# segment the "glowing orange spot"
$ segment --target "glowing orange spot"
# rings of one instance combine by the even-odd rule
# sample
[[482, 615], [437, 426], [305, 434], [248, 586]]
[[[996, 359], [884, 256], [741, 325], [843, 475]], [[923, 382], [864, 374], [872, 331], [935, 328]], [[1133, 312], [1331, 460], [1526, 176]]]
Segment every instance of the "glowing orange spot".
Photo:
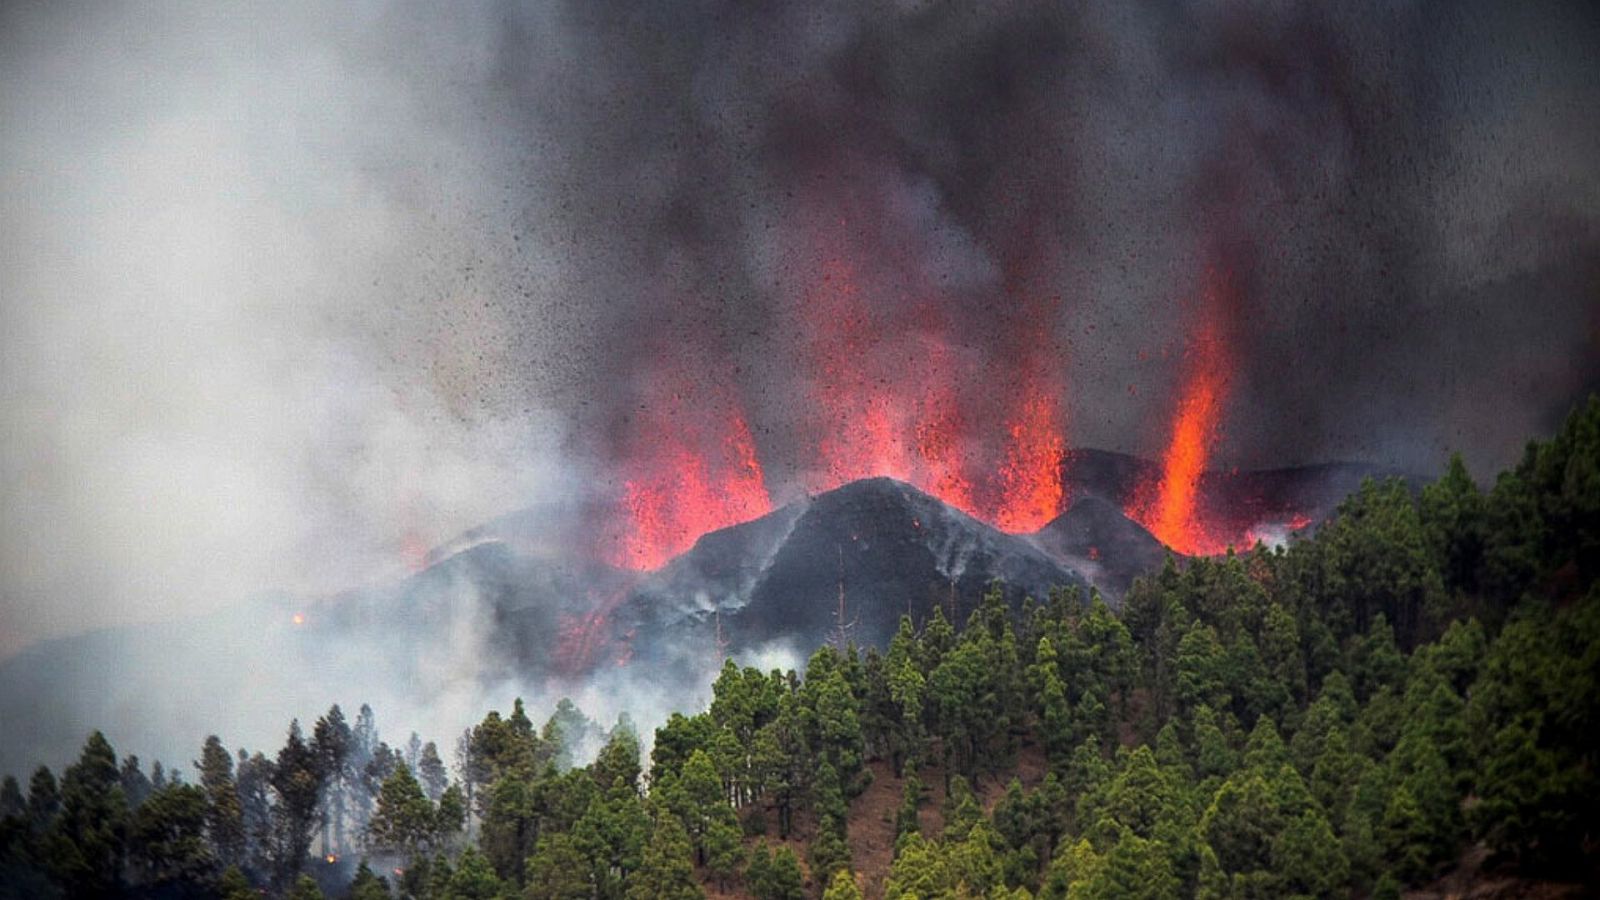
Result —
[[303, 625], [305, 621], [305, 616], [301, 613], [296, 613], [292, 614], [291, 621], [293, 625]]
[[[843, 232], [807, 236], [802, 249], [807, 266], [821, 259], [803, 290], [797, 352], [809, 421], [789, 437], [799, 441], [793, 485], [817, 494], [863, 478], [885, 476], [904, 481], [957, 509], [1011, 532], [1033, 532], [1061, 513], [1067, 496], [1060, 474], [1066, 448], [1058, 386], [1048, 373], [1059, 363], [1045, 341], [1059, 297], [1025, 297], [1017, 315], [1016, 353], [1005, 367], [1023, 375], [995, 409], [973, 407], [962, 374], [988, 379], [989, 372], [962, 372], [962, 347], [940, 304], [937, 286], [920, 283], [894, 260], [863, 260]], [[640, 390], [638, 413], [626, 426], [615, 520], [601, 528], [603, 558], [615, 565], [636, 570], [655, 570], [690, 547], [704, 533], [759, 517], [772, 509], [765, 473], [741, 405], [730, 401], [731, 372], [705, 374], [703, 358], [690, 365], [666, 352], [655, 359], [659, 366]], [[874, 292], [895, 291], [906, 301], [898, 307], [866, 295], [864, 272]], [[998, 426], [1005, 428], [998, 436], [980, 433]]]
[[825, 262], [819, 284], [808, 295], [806, 307], [811, 338], [808, 346], [814, 373], [813, 398], [823, 419], [817, 425], [816, 467], [809, 479], [809, 489], [823, 492], [857, 479], [882, 476], [911, 481], [912, 461], [908, 439], [906, 405], [896, 389], [895, 380], [875, 370], [873, 355], [880, 338], [878, 324], [861, 298], [853, 267], [840, 259]]
[[814, 492], [826, 491], [862, 477], [887, 476], [908, 482], [945, 503], [1011, 532], [1036, 531], [1060, 512], [1065, 497], [1059, 473], [1065, 450], [1058, 405], [1041, 378], [1030, 378], [1008, 424], [1005, 457], [977, 483], [968, 473], [981, 469], [981, 462], [968, 459], [962, 443], [966, 430], [951, 353], [942, 336], [946, 324], [932, 312], [919, 323], [920, 338], [909, 340], [914, 352], [906, 359], [887, 362], [873, 355], [882, 336], [858, 286], [854, 267], [837, 257], [827, 261], [806, 303], [813, 400], [820, 413], [815, 467], [807, 485]]

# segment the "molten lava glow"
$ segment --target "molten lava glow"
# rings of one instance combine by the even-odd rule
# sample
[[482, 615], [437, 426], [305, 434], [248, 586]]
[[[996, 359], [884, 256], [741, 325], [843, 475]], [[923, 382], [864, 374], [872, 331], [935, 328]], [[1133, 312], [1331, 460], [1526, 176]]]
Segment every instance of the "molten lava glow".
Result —
[[916, 467], [910, 481], [947, 504], [973, 515], [979, 514], [974, 504], [972, 484], [965, 471], [965, 461], [960, 444], [965, 424], [960, 414], [959, 398], [953, 384], [949, 351], [941, 341], [927, 340], [921, 349], [926, 368], [921, 378], [925, 392], [917, 404], [911, 439], [916, 454]]
[[1200, 480], [1205, 470], [1221, 409], [1221, 384], [1209, 375], [1203, 375], [1188, 386], [1180, 402], [1170, 442], [1162, 458], [1162, 473], [1153, 507], [1146, 514], [1148, 520], [1143, 523], [1162, 542], [1184, 554], [1213, 553], [1222, 549], [1200, 519], [1197, 507]]
[[586, 612], [563, 615], [558, 628], [559, 639], [551, 659], [554, 671], [559, 674], [572, 675], [588, 670], [599, 661], [599, 653], [603, 650], [615, 652], [614, 661], [617, 666], [626, 665], [632, 655], [632, 641], [635, 635], [632, 630], [621, 636], [620, 647], [611, 633], [611, 615], [628, 596], [628, 587], [603, 592], [591, 590], [586, 594], [590, 609]]
[[812, 373], [812, 399], [818, 412], [816, 462], [806, 483], [811, 492], [826, 491], [860, 478], [886, 476], [907, 482], [953, 507], [1011, 532], [1034, 532], [1061, 512], [1064, 496], [1060, 473], [1065, 451], [1058, 405], [1042, 378], [1031, 378], [1006, 427], [1007, 445], [1002, 459], [990, 469], [970, 457], [961, 444], [967, 426], [961, 415], [959, 380], [938, 320], [921, 322], [922, 335], [911, 358], [880, 357], [878, 328], [860, 295], [853, 267], [836, 258], [824, 264], [819, 282], [807, 298], [808, 357]]
[[[653, 571], [690, 547], [701, 534], [760, 517], [772, 509], [754, 440], [742, 412], [732, 408], [719, 418], [714, 411], [701, 417], [671, 416], [647, 437], [656, 445], [651, 456], [623, 486], [624, 524], [609, 561], [622, 568]], [[720, 440], [701, 440], [707, 428], [720, 432]]]
[[1258, 542], [1270, 547], [1284, 546], [1292, 535], [1310, 526], [1313, 520], [1302, 513], [1293, 513], [1284, 521], [1269, 520], [1254, 523], [1245, 531], [1242, 542], [1229, 542], [1238, 547], [1254, 547]]
[[1125, 511], [1168, 547], [1187, 555], [1209, 555], [1223, 552], [1230, 542], [1207, 519], [1200, 488], [1223, 412], [1229, 374], [1229, 363], [1217, 320], [1222, 315], [1222, 288], [1212, 280], [1202, 306], [1203, 323], [1188, 349], [1185, 374], [1173, 420], [1170, 439], [1162, 455], [1158, 482], [1144, 487]]
[[[689, 366], [668, 352], [652, 356], [653, 368], [622, 436], [623, 471], [616, 521], [601, 527], [602, 556], [613, 565], [639, 571], [655, 570], [690, 547], [703, 533], [758, 518], [771, 510], [770, 486], [821, 493], [863, 478], [886, 476], [909, 483], [955, 508], [1010, 532], [1035, 532], [1063, 510], [1066, 497], [1061, 475], [1066, 449], [1059, 392], [1043, 342], [1053, 307], [1031, 303], [1013, 317], [1024, 327], [1013, 357], [998, 372], [971, 368], [978, 355], [959, 342], [957, 328], [942, 313], [938, 287], [920, 283], [891, 260], [863, 260], [846, 241], [805, 245], [803, 259], [812, 279], [803, 287], [794, 345], [797, 380], [804, 385], [804, 419], [784, 438], [795, 443], [791, 461], [778, 485], [769, 486], [742, 406], [729, 400], [737, 371], [706, 374], [704, 358]], [[884, 291], [902, 292], [899, 306], [881, 302]]]
[[813, 424], [817, 433], [816, 464], [808, 482], [809, 490], [821, 492], [861, 478], [883, 475], [906, 479], [912, 467], [911, 447], [901, 437], [905, 427], [904, 408], [893, 381], [875, 369], [873, 355], [880, 336], [870, 310], [862, 300], [853, 269], [839, 260], [826, 262], [819, 282], [808, 297], [809, 360], [814, 372], [813, 400], [821, 419]]
[[1065, 452], [1057, 403], [1035, 385], [1030, 385], [1018, 415], [1010, 424], [1006, 458], [1000, 470], [999, 505], [993, 516], [995, 524], [1004, 531], [1019, 533], [1037, 531], [1061, 513], [1065, 494], [1061, 473]]
[[954, 422], [954, 410], [947, 414], [927, 417], [917, 423], [914, 430], [914, 440], [919, 464], [918, 475], [913, 481], [922, 489], [946, 503], [969, 514], [977, 514], [972, 499], [972, 485], [963, 472], [963, 463], [957, 444], [959, 428]]

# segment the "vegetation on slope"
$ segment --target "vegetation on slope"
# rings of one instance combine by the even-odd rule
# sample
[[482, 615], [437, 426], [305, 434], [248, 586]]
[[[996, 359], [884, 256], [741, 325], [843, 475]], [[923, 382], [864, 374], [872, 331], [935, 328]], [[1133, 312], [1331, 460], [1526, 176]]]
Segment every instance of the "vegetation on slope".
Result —
[[[454, 781], [433, 744], [388, 748], [365, 707], [352, 726], [335, 706], [306, 736], [296, 723], [277, 756], [229, 754], [215, 737], [202, 748], [195, 785], [117, 755], [98, 733], [58, 779], [48, 768], [0, 787], [0, 894], [12, 896], [281, 896], [597, 898], [623, 900], [733, 895], [760, 898], [1005, 898], [1387, 896], [1433, 879], [1465, 855], [1487, 855], [1489, 867], [1537, 878], [1594, 882], [1600, 785], [1600, 401], [1592, 401], [1485, 493], [1456, 461], [1418, 496], [1398, 482], [1364, 484], [1314, 536], [1287, 547], [1167, 566], [1135, 584], [1119, 617], [1097, 598], [1064, 591], [1010, 610], [996, 590], [959, 630], [939, 612], [920, 626], [906, 619], [886, 649], [820, 648], [800, 675], [724, 666], [707, 711], [675, 716], [656, 732], [647, 772], [627, 722], [603, 733], [567, 703], [539, 730], [518, 703], [507, 717], [492, 712], [458, 742]], [[874, 854], [864, 832], [892, 827], [892, 851]], [[604, 739], [594, 763], [572, 766], [580, 745]], [[363, 859], [353, 875], [339, 857]]]

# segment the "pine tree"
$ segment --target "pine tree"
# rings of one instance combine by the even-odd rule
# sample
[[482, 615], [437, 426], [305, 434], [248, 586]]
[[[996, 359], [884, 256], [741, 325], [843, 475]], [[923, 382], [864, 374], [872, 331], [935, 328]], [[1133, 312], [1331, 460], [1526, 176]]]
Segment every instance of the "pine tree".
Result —
[[6, 775], [0, 783], [0, 820], [21, 820], [24, 816], [26, 809], [26, 804], [21, 791], [20, 785], [15, 776]]
[[823, 900], [862, 900], [863, 896], [855, 877], [850, 871], [842, 869], [834, 873], [832, 879], [823, 895]]
[[269, 867], [273, 844], [272, 839], [273, 812], [269, 786], [275, 765], [260, 752], [250, 755], [241, 749], [238, 753], [236, 772], [236, 785], [240, 804], [241, 822], [244, 835], [244, 851], [241, 866], [257, 872], [263, 872]]
[[694, 880], [691, 859], [693, 849], [681, 822], [675, 815], [657, 814], [649, 843], [645, 847], [640, 869], [634, 875], [627, 893], [628, 900], [698, 900], [705, 896]]
[[462, 853], [453, 872], [449, 874], [447, 899], [452, 900], [496, 900], [507, 895], [507, 887], [498, 877], [486, 857], [470, 844]]
[[824, 885], [834, 872], [847, 869], [851, 866], [851, 854], [845, 839], [845, 826], [843, 821], [832, 816], [824, 816], [819, 822], [817, 834], [809, 849], [809, 855], [812, 874]]
[[757, 900], [804, 900], [805, 896], [803, 879], [798, 860], [788, 847], [781, 847], [773, 853], [766, 844], [760, 844], [753, 853], [747, 873], [747, 882], [752, 895]]
[[592, 767], [596, 783], [603, 790], [610, 790], [618, 780], [629, 788], [636, 789], [641, 773], [641, 750], [638, 736], [629, 720], [622, 718], [614, 727]]
[[528, 860], [525, 895], [528, 900], [586, 900], [594, 896], [595, 890], [591, 882], [592, 866], [571, 835], [558, 833], [548, 833], [540, 836], [535, 852]]
[[301, 874], [295, 881], [292, 887], [285, 895], [286, 900], [325, 900], [325, 896], [316, 883], [309, 875]]
[[206, 836], [213, 854], [224, 866], [238, 864], [243, 860], [245, 845], [243, 810], [234, 776], [233, 759], [215, 734], [207, 738], [202, 750], [201, 758], [195, 765], [199, 772], [200, 786], [205, 793], [207, 801], [206, 822]]
[[1342, 848], [1326, 819], [1317, 810], [1309, 810], [1290, 820], [1274, 841], [1272, 849], [1272, 869], [1288, 893], [1328, 899], [1348, 893], [1349, 865]]
[[349, 900], [391, 900], [391, 895], [386, 879], [375, 874], [366, 861], [362, 860], [353, 879], [348, 892]]
[[436, 827], [437, 839], [443, 844], [464, 830], [468, 814], [468, 807], [465, 795], [459, 784], [452, 783], [441, 793], [436, 809]]
[[895, 828], [896, 845], [906, 835], [920, 833], [919, 812], [923, 799], [923, 786], [915, 772], [907, 774], [903, 782], [901, 803], [896, 813]]
[[682, 822], [693, 846], [697, 862], [702, 866], [708, 862], [707, 838], [712, 829], [720, 825], [736, 827], [734, 813], [728, 802], [723, 783], [709, 756], [704, 750], [695, 749], [684, 764], [681, 777], [671, 782], [662, 793], [665, 801]]
[[316, 751], [304, 741], [298, 720], [292, 722], [285, 745], [279, 752], [269, 780], [278, 801], [272, 807], [275, 850], [274, 867], [280, 884], [292, 884], [302, 868], [310, 847], [313, 829], [318, 819], [324, 772]]
[[54, 820], [48, 843], [48, 865], [69, 897], [101, 897], [115, 894], [120, 890], [128, 817], [127, 805], [121, 788], [116, 755], [102, 733], [96, 731], [90, 735], [77, 762], [65, 770], [60, 785], [60, 813]]
[[603, 796], [594, 798], [573, 828], [573, 835], [585, 857], [593, 863], [598, 895], [605, 900], [620, 897], [624, 883], [641, 864], [643, 849], [651, 830], [650, 820], [645, 814], [638, 794], [631, 785], [625, 785], [617, 777], [611, 790]]
[[205, 838], [208, 804], [206, 791], [198, 786], [174, 784], [150, 795], [133, 813], [130, 834], [131, 861], [140, 881], [154, 891], [180, 896], [197, 894], [210, 886], [217, 873], [217, 860]]
[[29, 791], [26, 803], [25, 816], [31, 831], [36, 835], [43, 834], [52, 824], [61, 807], [61, 797], [59, 785], [53, 773], [46, 766], [39, 766], [30, 778]]
[[[223, 900], [259, 900], [260, 893], [252, 887], [248, 879], [238, 866], [229, 866], [223, 873], [217, 884], [217, 896]], [[377, 900], [377, 898], [359, 897], [351, 900]], [[388, 897], [387, 892], [381, 896]]]
[[1445, 588], [1469, 594], [1477, 591], [1483, 562], [1484, 545], [1486, 534], [1485, 499], [1468, 473], [1459, 453], [1453, 453], [1443, 476], [1423, 488], [1420, 496], [1419, 511], [1426, 543], [1434, 566], [1441, 574]]
[[1146, 900], [1177, 900], [1180, 894], [1181, 883], [1173, 871], [1170, 858], [1162, 842], [1146, 840], [1131, 833], [1124, 833], [1111, 847], [1100, 867], [1088, 881], [1089, 889], [1086, 893], [1091, 896], [1142, 898]]
[[1406, 786], [1402, 784], [1392, 794], [1381, 824], [1381, 837], [1385, 858], [1398, 876], [1409, 882], [1420, 880], [1431, 873], [1431, 836], [1424, 815]]
[[438, 804], [449, 782], [448, 773], [434, 742], [430, 741], [425, 744], [420, 752], [417, 773], [426, 795], [432, 801]]
[[1281, 826], [1280, 816], [1270, 788], [1259, 771], [1246, 769], [1234, 774], [1218, 789], [1199, 824], [1201, 836], [1214, 852], [1223, 870], [1229, 874], [1248, 873], [1269, 868], [1271, 845]]
[[407, 767], [402, 762], [383, 785], [375, 812], [368, 826], [368, 835], [373, 847], [388, 850], [403, 856], [408, 866], [422, 853], [432, 848], [436, 841], [438, 822], [436, 811]]
[[1039, 727], [1047, 757], [1055, 767], [1061, 768], [1065, 766], [1074, 746], [1074, 729], [1066, 686], [1060, 676], [1058, 659], [1054, 645], [1048, 636], [1040, 637], [1035, 654], [1036, 661], [1030, 674], [1037, 694], [1036, 705], [1039, 710]]
[[125, 757], [119, 776], [119, 781], [129, 809], [134, 810], [148, 797], [154, 788], [152, 781], [141, 771], [139, 760], [135, 754]]
[[349, 769], [353, 746], [353, 733], [339, 706], [335, 704], [314, 724], [310, 747], [318, 762], [319, 778], [323, 786], [321, 805], [323, 845], [323, 854], [345, 850], [344, 834], [346, 810], [345, 786], [349, 780]]
[[745, 856], [741, 833], [735, 821], [729, 819], [713, 823], [705, 836], [707, 868], [719, 887], [725, 890], [733, 878], [744, 864]]

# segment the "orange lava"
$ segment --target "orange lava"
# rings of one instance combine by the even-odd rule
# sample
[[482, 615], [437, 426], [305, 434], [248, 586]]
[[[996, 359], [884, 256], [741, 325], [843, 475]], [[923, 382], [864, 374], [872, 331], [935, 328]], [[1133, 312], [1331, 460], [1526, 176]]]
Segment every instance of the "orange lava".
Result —
[[1230, 374], [1230, 363], [1218, 320], [1223, 314], [1224, 288], [1212, 278], [1201, 307], [1202, 322], [1185, 355], [1186, 369], [1173, 418], [1170, 439], [1162, 454], [1159, 478], [1153, 486], [1145, 485], [1125, 512], [1170, 548], [1187, 555], [1209, 555], [1224, 552], [1229, 542], [1208, 520], [1200, 487], [1222, 419]]
[[1059, 405], [1042, 378], [1030, 378], [1007, 421], [1004, 457], [995, 465], [971, 459], [962, 444], [967, 424], [961, 415], [958, 376], [943, 334], [943, 323], [931, 315], [920, 323], [921, 339], [909, 342], [916, 352], [909, 358], [885, 361], [874, 356], [881, 333], [855, 281], [855, 271], [845, 260], [827, 261], [806, 302], [813, 403], [818, 412], [816, 460], [806, 487], [818, 493], [864, 477], [885, 476], [908, 482], [945, 503], [1009, 532], [1034, 532], [1060, 513], [1066, 495], [1059, 475], [1066, 450]]
[[911, 481], [924, 491], [965, 512], [976, 515], [972, 484], [966, 473], [966, 464], [961, 445], [964, 428], [948, 350], [941, 341], [930, 339], [924, 343], [922, 354], [926, 370], [922, 375], [924, 390], [918, 404], [911, 438], [916, 454], [917, 467]]
[[609, 561], [618, 567], [646, 571], [656, 569], [687, 549], [704, 533], [758, 518], [772, 509], [754, 439], [743, 413], [732, 402], [711, 403], [707, 409], [685, 410], [678, 394], [658, 411], [659, 421], [647, 415], [647, 426], [638, 439], [644, 446], [633, 476], [623, 484], [623, 519], [621, 533], [614, 536]]
[[881, 332], [861, 296], [853, 269], [840, 259], [825, 263], [818, 283], [808, 295], [807, 312], [815, 408], [822, 418], [814, 424], [817, 434], [816, 465], [808, 480], [811, 491], [824, 491], [861, 478], [883, 475], [907, 479], [912, 468], [911, 446], [900, 437], [905, 425], [905, 408], [892, 380], [874, 369], [873, 354]]
[[1065, 495], [1061, 474], [1065, 452], [1058, 403], [1034, 384], [1030, 384], [1017, 415], [1010, 424], [1006, 458], [1000, 470], [999, 505], [993, 516], [994, 523], [1002, 530], [1014, 533], [1033, 532], [1047, 524], [1062, 511]]
[[863, 478], [885, 476], [903, 481], [964, 512], [1014, 534], [1037, 531], [1062, 511], [1067, 497], [1061, 475], [1066, 449], [1063, 408], [1047, 338], [1059, 298], [1046, 299], [1008, 285], [1015, 345], [995, 371], [970, 369], [982, 354], [967, 348], [946, 312], [941, 286], [923, 281], [912, 266], [858, 253], [842, 220], [801, 238], [796, 253], [810, 279], [801, 286], [793, 345], [803, 414], [795, 431], [781, 436], [797, 445], [776, 484], [769, 484], [742, 406], [729, 400], [737, 372], [705, 373], [706, 359], [684, 360], [667, 351], [653, 358], [652, 380], [638, 390], [637, 413], [624, 424], [617, 520], [600, 528], [605, 560], [632, 570], [655, 570], [690, 547], [701, 534], [762, 516], [772, 508], [770, 489], [821, 493]]

